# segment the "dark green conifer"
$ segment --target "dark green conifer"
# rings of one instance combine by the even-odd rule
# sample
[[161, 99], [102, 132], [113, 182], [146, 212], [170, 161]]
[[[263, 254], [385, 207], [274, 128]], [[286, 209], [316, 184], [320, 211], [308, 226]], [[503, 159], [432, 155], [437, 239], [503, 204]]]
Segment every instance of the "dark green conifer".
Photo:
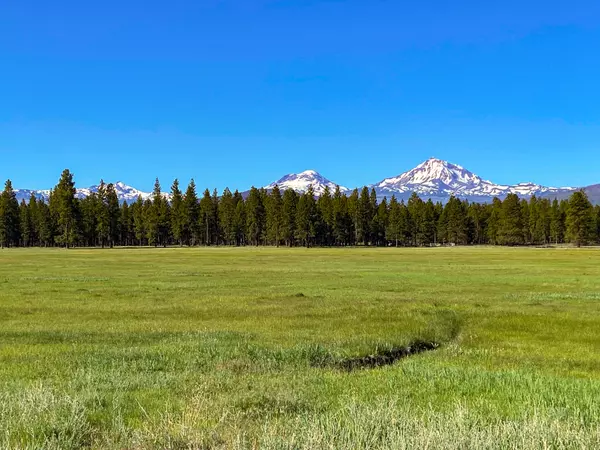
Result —
[[55, 239], [59, 245], [63, 245], [69, 248], [76, 242], [77, 236], [77, 210], [75, 194], [76, 194], [75, 184], [73, 180], [73, 176], [67, 168], [62, 173], [58, 183], [51, 194], [50, 205], [51, 214], [55, 214], [57, 226], [57, 233]]
[[553, 199], [552, 206], [550, 212], [550, 238], [553, 243], [557, 244], [563, 242], [565, 229], [565, 218], [557, 199]]
[[183, 243], [187, 218], [186, 210], [182, 193], [179, 187], [179, 183], [178, 179], [175, 179], [171, 187], [171, 203], [170, 226], [171, 234], [175, 242], [181, 246]]
[[197, 245], [200, 241], [201, 231], [199, 221], [199, 204], [196, 189], [195, 181], [191, 179], [184, 194], [183, 201], [185, 216], [183, 223], [183, 228], [182, 233], [184, 241], [187, 245]]
[[268, 242], [279, 247], [281, 240], [283, 224], [283, 200], [279, 188], [276, 184], [271, 191], [270, 195], [268, 195], [266, 203], [266, 218], [267, 238]]
[[4, 189], [0, 195], [0, 247], [9, 247], [19, 245], [20, 235], [19, 212], [19, 205], [15, 193], [13, 189], [11, 180], [7, 180], [5, 184]]
[[287, 246], [293, 246], [295, 243], [296, 217], [296, 213], [298, 198], [297, 194], [294, 190], [288, 189], [284, 191], [282, 203], [282, 238], [285, 242]]
[[566, 218], [567, 234], [569, 241], [579, 247], [586, 245], [594, 241], [594, 228], [595, 226], [592, 206], [583, 190], [580, 190], [573, 193], [569, 200]]
[[111, 183], [106, 186], [106, 207], [108, 215], [108, 239], [109, 245], [112, 249], [116, 243], [117, 244], [119, 240], [121, 223], [120, 221], [121, 217], [120, 205], [114, 184]]
[[245, 204], [246, 226], [246, 233], [250, 244], [258, 246], [264, 240], [265, 222], [265, 211], [262, 196], [260, 191], [254, 187], [252, 187], [246, 200]]
[[523, 215], [523, 209], [519, 197], [515, 194], [509, 194], [502, 203], [502, 212], [499, 231], [498, 234], [498, 242], [504, 245], [523, 245], [525, 242], [523, 233], [524, 229], [522, 213]]
[[218, 210], [219, 218], [219, 229], [221, 230], [223, 242], [227, 245], [236, 245], [235, 210], [236, 206], [233, 195], [229, 189], [226, 187], [220, 199]]
[[300, 196], [297, 205], [295, 221], [296, 221], [296, 229], [295, 236], [301, 244], [309, 248], [312, 244], [316, 235], [317, 215], [317, 209], [312, 186], [309, 186], [306, 192]]

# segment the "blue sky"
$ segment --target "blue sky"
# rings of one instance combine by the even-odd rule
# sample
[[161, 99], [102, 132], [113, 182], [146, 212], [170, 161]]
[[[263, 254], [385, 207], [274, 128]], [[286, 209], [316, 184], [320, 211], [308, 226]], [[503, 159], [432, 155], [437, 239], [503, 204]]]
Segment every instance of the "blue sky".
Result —
[[480, 1], [282, 0], [119, 1], [107, 0], [101, 2], [9, 0], [0, 3], [0, 179], [12, 178], [15, 187], [46, 188], [54, 186], [63, 167], [72, 169], [79, 187], [117, 179], [149, 191], [157, 175], [166, 189], [176, 176], [185, 185], [192, 176], [200, 187], [241, 189], [268, 183], [288, 173], [313, 168], [346, 187], [372, 183], [404, 171], [432, 156], [455, 162], [498, 184], [531, 181], [549, 185], [585, 185], [600, 182], [600, 3], [589, 0], [484, 2]]

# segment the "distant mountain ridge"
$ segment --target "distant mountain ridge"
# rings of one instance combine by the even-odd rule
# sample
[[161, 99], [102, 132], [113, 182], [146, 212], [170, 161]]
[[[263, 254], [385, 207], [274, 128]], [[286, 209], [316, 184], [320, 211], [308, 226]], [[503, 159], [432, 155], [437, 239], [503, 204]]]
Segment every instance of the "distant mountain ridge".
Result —
[[[120, 181], [114, 184], [115, 189], [119, 202], [124, 202], [131, 203], [137, 200], [138, 196], [142, 196], [143, 201], [151, 197], [152, 193], [141, 191], [126, 184]], [[50, 194], [50, 190], [40, 190], [16, 189], [15, 191], [17, 199], [20, 203], [23, 200], [28, 201], [32, 194], [39, 200], [48, 201]], [[84, 198], [93, 193], [97, 193], [98, 191], [99, 185], [94, 185], [87, 188], [77, 188], [75, 196], [80, 199]], [[169, 196], [169, 194], [164, 194], [165, 196]]]
[[[445, 202], [453, 195], [470, 201], [489, 202], [495, 197], [502, 199], [511, 193], [526, 198], [533, 196], [562, 199], [567, 198], [579, 187], [548, 187], [529, 182], [512, 185], [496, 184], [482, 178], [459, 165], [435, 158], [430, 158], [412, 169], [395, 176], [386, 178], [368, 186], [376, 191], [378, 198], [395, 196], [399, 200], [406, 200], [414, 192], [424, 199]], [[269, 191], [276, 185], [282, 190], [290, 189], [303, 194], [311, 185], [316, 196], [321, 196], [327, 187], [332, 194], [338, 185], [314, 170], [307, 170], [297, 174], [291, 173], [263, 187]], [[141, 196], [144, 200], [151, 197], [151, 193], [138, 190], [122, 182], [116, 182], [115, 187], [119, 201], [131, 203]], [[19, 201], [28, 200], [32, 193], [39, 199], [48, 200], [50, 190], [15, 190]], [[593, 203], [600, 203], [600, 184], [582, 187]], [[77, 189], [77, 198], [83, 198], [98, 190], [98, 185]], [[340, 185], [341, 192], [348, 195], [352, 190]]]

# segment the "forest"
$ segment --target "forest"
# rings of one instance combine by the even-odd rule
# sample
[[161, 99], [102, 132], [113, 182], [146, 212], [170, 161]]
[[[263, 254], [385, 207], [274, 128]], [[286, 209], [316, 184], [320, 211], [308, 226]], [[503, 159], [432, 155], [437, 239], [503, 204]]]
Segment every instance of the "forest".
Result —
[[317, 198], [312, 190], [299, 194], [292, 190], [281, 191], [276, 187], [271, 190], [253, 188], [245, 195], [225, 189], [221, 194], [206, 189], [199, 198], [193, 179], [182, 192], [178, 180], [173, 181], [168, 199], [161, 191], [161, 186], [157, 178], [152, 196], [145, 200], [140, 197], [132, 204], [120, 203], [113, 185], [101, 182], [98, 191], [82, 199], [77, 198], [72, 172], [65, 169], [47, 202], [31, 197], [28, 202], [18, 203], [11, 181], [7, 180], [0, 196], [0, 246], [5, 247], [42, 247], [189, 246], [223, 245], [228, 246], [262, 245], [277, 246], [380, 246], [503, 245], [507, 246], [572, 244], [578, 246], [599, 244], [600, 240], [600, 206], [593, 206], [583, 191], [575, 191], [568, 200], [538, 198], [522, 199], [512, 193], [503, 200], [496, 198], [489, 204], [470, 202], [452, 196], [446, 204], [423, 200], [415, 193], [406, 203], [395, 198], [378, 200], [374, 191], [365, 186], [346, 196], [337, 189], [333, 192], [327, 190]]

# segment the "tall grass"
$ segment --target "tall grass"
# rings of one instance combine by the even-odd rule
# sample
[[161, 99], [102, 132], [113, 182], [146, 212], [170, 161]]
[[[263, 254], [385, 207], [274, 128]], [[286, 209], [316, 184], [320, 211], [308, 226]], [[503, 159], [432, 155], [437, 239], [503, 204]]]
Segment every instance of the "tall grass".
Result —
[[395, 403], [383, 403], [376, 407], [350, 403], [341, 411], [321, 415], [301, 416], [290, 423], [270, 423], [265, 426], [258, 440], [239, 438], [235, 444], [239, 448], [290, 449], [413, 449], [532, 449], [591, 449], [600, 447], [600, 429], [598, 425], [586, 425], [573, 420], [564, 420], [560, 411], [546, 411], [511, 420], [482, 418], [479, 412], [458, 404], [447, 412], [440, 412], [432, 408], [428, 410], [412, 410]]

